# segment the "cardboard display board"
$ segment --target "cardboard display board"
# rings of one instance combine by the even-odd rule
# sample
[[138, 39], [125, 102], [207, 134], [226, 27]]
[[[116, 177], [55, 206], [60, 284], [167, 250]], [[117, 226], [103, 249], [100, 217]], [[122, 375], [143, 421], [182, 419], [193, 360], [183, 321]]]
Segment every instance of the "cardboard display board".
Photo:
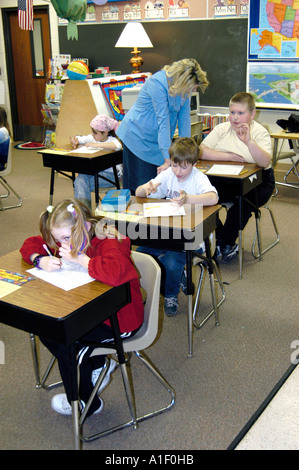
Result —
[[90, 124], [91, 121], [98, 113], [97, 109], [88, 84], [86, 80], [67, 80], [64, 87], [63, 97], [61, 103], [56, 129], [56, 147], [61, 148], [71, 148], [70, 141], [70, 137], [77, 135], [87, 135], [91, 133]]

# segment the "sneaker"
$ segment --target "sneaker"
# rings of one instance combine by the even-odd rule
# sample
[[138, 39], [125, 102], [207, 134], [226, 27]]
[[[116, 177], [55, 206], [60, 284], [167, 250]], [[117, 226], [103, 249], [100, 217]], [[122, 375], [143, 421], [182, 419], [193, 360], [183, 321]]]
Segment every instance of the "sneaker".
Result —
[[217, 245], [215, 250], [214, 257], [217, 260], [221, 259], [222, 255], [221, 250], [219, 245]]
[[171, 317], [176, 315], [178, 307], [178, 301], [177, 297], [165, 297], [164, 308], [164, 312], [166, 316]]
[[[187, 295], [187, 282], [186, 271], [184, 270], [181, 277], [180, 284], [180, 288], [185, 295]], [[193, 296], [195, 289], [195, 287], [193, 282], [192, 281], [191, 289], [191, 293]]]
[[[58, 394], [53, 397], [51, 401], [51, 405], [54, 411], [58, 413], [63, 415], [70, 416], [72, 415], [72, 408], [68, 401], [67, 397], [65, 393], [61, 393], [63, 394]], [[93, 414], [96, 414], [102, 411], [104, 404], [103, 400], [100, 399], [101, 403], [99, 407]], [[81, 411], [85, 408], [85, 404], [81, 399]]]
[[[98, 390], [98, 395], [100, 395], [110, 382], [111, 378], [110, 376], [111, 374], [115, 369], [117, 365], [117, 362], [111, 358], [110, 363], [107, 372]], [[98, 368], [100, 369], [93, 370], [91, 379], [93, 384], [94, 387], [101, 373], [103, 368]]]
[[238, 256], [239, 246], [236, 244], [232, 246], [228, 245], [226, 245], [222, 250], [222, 262], [224, 263], [228, 263]]

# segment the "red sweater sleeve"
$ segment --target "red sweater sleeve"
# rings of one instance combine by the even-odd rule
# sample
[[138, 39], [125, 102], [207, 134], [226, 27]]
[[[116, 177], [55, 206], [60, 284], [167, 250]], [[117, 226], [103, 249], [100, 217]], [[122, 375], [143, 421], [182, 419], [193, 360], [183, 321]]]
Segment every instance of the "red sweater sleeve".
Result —
[[47, 256], [48, 255], [46, 251], [43, 247], [43, 244], [45, 244], [45, 242], [41, 236], [34, 236], [25, 240], [20, 250], [20, 252], [25, 262], [32, 264], [32, 261], [30, 260], [30, 256], [35, 253], [36, 253]]
[[[89, 274], [94, 278], [102, 282], [112, 286], [117, 286], [130, 281], [131, 302], [121, 309], [118, 313], [119, 324], [121, 333], [132, 331], [140, 327], [143, 322], [143, 303], [140, 288], [139, 275], [135, 268], [131, 258], [130, 238], [126, 238], [121, 240], [113, 239], [108, 239], [100, 240], [95, 237], [92, 242], [86, 254], [91, 258], [89, 262]], [[109, 320], [105, 323], [109, 324]]]

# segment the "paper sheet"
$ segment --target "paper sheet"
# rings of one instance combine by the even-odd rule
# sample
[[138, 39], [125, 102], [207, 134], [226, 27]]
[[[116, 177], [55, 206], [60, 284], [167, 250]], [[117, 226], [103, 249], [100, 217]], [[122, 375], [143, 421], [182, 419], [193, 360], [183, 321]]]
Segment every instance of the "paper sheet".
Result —
[[156, 202], [152, 203], [144, 203], [143, 206], [144, 217], [151, 217], [174, 216], [178, 216], [187, 215], [183, 206], [179, 206], [177, 203], [173, 202], [163, 202], [159, 203]]
[[95, 215], [104, 217], [108, 219], [118, 220], [123, 221], [132, 222], [136, 222], [143, 218], [143, 213], [139, 213], [138, 211], [132, 211], [116, 212], [112, 212], [104, 211], [100, 209], [96, 209], [95, 211]]
[[2, 281], [0, 281], [0, 298], [1, 298], [21, 288], [21, 286], [13, 284], [8, 282]]
[[49, 283], [66, 291], [68, 291], [93, 281], [94, 279], [90, 276], [85, 268], [78, 264], [74, 263], [69, 263], [63, 260], [62, 265], [60, 270], [51, 272], [47, 272], [41, 269], [37, 268], [33, 268], [28, 270], [29, 273]]
[[83, 147], [79, 147], [69, 152], [70, 153], [89, 153], [91, 154], [97, 152], [101, 150], [103, 150], [103, 148], [92, 148], [85, 146], [81, 146]]
[[242, 170], [245, 166], [235, 165], [229, 165], [215, 164], [205, 173], [208, 175], [239, 175]]

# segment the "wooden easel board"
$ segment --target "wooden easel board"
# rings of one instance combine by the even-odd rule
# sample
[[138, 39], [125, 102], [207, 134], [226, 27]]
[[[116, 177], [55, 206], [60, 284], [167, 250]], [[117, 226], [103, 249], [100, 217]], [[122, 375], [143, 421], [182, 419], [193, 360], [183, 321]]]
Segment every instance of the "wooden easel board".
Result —
[[90, 124], [91, 121], [98, 113], [89, 85], [86, 80], [67, 80], [65, 84], [56, 129], [56, 147], [61, 148], [71, 148], [70, 143], [70, 137], [77, 135], [87, 135], [91, 133]]

